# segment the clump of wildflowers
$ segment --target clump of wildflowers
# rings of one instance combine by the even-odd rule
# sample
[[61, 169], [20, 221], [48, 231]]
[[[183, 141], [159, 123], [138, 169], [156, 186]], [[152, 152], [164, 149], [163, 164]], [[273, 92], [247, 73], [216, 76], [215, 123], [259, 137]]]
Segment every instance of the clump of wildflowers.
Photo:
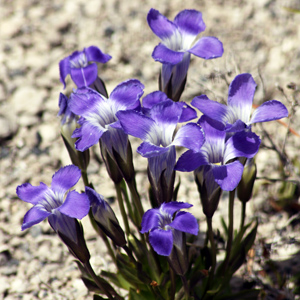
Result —
[[[206, 60], [223, 56], [223, 44], [216, 37], [203, 37], [198, 39], [198, 35], [206, 29], [200, 12], [193, 10], [184, 10], [178, 13], [173, 22], [154, 9], [150, 9], [147, 18], [150, 28], [163, 41], [153, 50], [152, 57], [163, 64], [159, 79], [159, 90], [149, 94], [140, 101], [144, 91], [144, 85], [137, 79], [126, 80], [115, 87], [108, 97], [104, 82], [98, 77], [97, 62], [106, 63], [112, 58], [94, 46], [77, 51], [60, 61], [59, 66], [61, 83], [66, 87], [65, 79], [69, 74], [77, 87], [69, 97], [61, 93], [59, 99], [59, 113], [63, 138], [73, 164], [60, 169], [53, 175], [51, 187], [41, 182], [39, 187], [26, 183], [17, 187], [17, 194], [20, 199], [35, 205], [25, 214], [22, 231], [48, 218], [50, 224], [77, 260], [83, 281], [89, 290], [106, 296], [110, 300], [125, 300], [104, 277], [120, 288], [127, 290], [126, 299], [242, 299], [246, 293], [230, 295], [230, 278], [245, 260], [245, 256], [254, 243], [257, 227], [253, 222], [245, 225], [246, 203], [250, 200], [256, 176], [256, 166], [253, 161], [261, 142], [260, 137], [250, 130], [253, 123], [276, 120], [289, 115], [286, 107], [277, 100], [267, 101], [251, 114], [252, 105], [256, 84], [251, 75], [246, 73], [237, 75], [229, 86], [228, 105], [220, 104], [202, 95], [194, 98], [191, 104], [203, 113], [197, 123], [189, 122], [197, 117], [197, 112], [184, 102], [179, 102], [186, 83], [191, 53]], [[97, 193], [88, 178], [89, 148], [99, 143], [104, 163], [116, 189], [116, 196], [123, 222], [119, 223], [115, 213], [103, 196]], [[180, 180], [174, 189], [176, 171], [194, 172], [207, 225], [206, 241], [199, 245], [198, 233], [199, 229], [198, 221], [192, 214], [181, 210], [193, 207], [189, 203], [177, 201]], [[79, 221], [88, 214], [94, 228], [105, 244], [109, 254], [117, 269], [113, 274], [107, 271], [96, 274], [89, 263], [90, 255], [83, 236], [83, 229]], [[225, 223], [226, 232], [226, 242], [225, 259], [219, 265], [212, 220], [223, 191], [229, 191], [229, 212], [228, 227]], [[144, 213], [145, 196], [141, 198], [137, 186], [129, 135], [143, 140], [136, 151], [148, 160], [148, 178], [151, 186], [149, 200], [151, 207]], [[233, 213], [236, 188], [239, 199], [243, 202], [240, 230], [234, 236]], [[73, 190], [68, 192], [78, 181], [81, 176], [85, 185], [85, 193], [79, 193]], [[186, 148], [186, 152], [181, 155], [176, 164], [176, 147]], [[251, 297], [258, 298], [259, 291], [251, 290]], [[105, 299], [96, 294], [95, 299]]]

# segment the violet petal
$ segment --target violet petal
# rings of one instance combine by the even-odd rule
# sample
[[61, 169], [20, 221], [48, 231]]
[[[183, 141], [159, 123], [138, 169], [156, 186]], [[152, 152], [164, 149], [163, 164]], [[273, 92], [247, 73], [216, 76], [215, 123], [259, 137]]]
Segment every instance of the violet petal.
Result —
[[81, 177], [81, 172], [79, 168], [77, 166], [73, 165], [69, 165], [59, 169], [53, 176], [52, 179], [51, 188], [55, 193], [64, 194], [64, 193], [75, 185]]
[[98, 47], [94, 46], [91, 46], [85, 49], [84, 50], [85, 53], [87, 58], [87, 61], [91, 62], [92, 61], [103, 63], [105, 63], [109, 61], [112, 57], [109, 55], [102, 52]]
[[139, 100], [143, 93], [144, 85], [139, 81], [135, 79], [131, 79], [123, 82], [116, 86], [115, 88], [110, 95], [110, 101], [114, 102], [115, 110], [116, 111], [120, 110], [135, 109], [140, 106], [140, 102]]
[[231, 191], [235, 189], [239, 183], [241, 179], [243, 171], [243, 165], [238, 161], [234, 161], [234, 162], [224, 165], [220, 166], [214, 165], [212, 170], [215, 180], [220, 186], [223, 190], [227, 191]]
[[287, 117], [288, 115], [288, 111], [286, 107], [280, 102], [276, 100], [271, 100], [264, 103], [255, 110], [252, 115], [251, 119], [249, 123], [251, 124], [259, 122], [264, 122], [276, 120]]
[[246, 132], [245, 131], [241, 131], [236, 133], [233, 136], [227, 140], [225, 148], [224, 157], [224, 163], [225, 163], [231, 159], [238, 157], [242, 157], [251, 158], [255, 156], [259, 149], [259, 148], [261, 141], [259, 137], [254, 133], [250, 131]]
[[250, 116], [252, 108], [253, 99], [256, 88], [256, 84], [251, 74], [245, 73], [243, 74], [237, 75], [231, 83], [229, 87], [228, 96], [228, 105], [234, 108], [237, 113], [238, 119], [242, 120], [244, 123], [248, 123], [250, 119]]
[[51, 213], [45, 210], [43, 206], [39, 205], [33, 207], [25, 214], [24, 219], [22, 226], [22, 231], [34, 225], [39, 223], [48, 217]]
[[33, 186], [29, 183], [25, 183], [21, 185], [18, 186], [16, 192], [19, 198], [24, 201], [30, 203], [34, 205], [38, 203], [45, 195], [49, 189], [47, 185], [46, 185], [42, 182], [41, 181], [39, 186]]
[[155, 105], [165, 101], [169, 99], [168, 98], [166, 94], [160, 91], [156, 91], [149, 94], [144, 97], [142, 103], [144, 108], [150, 109]]
[[172, 223], [169, 224], [169, 226], [177, 230], [195, 235], [199, 234], [198, 233], [199, 228], [198, 223], [196, 219], [191, 213], [185, 212], [178, 212], [176, 215], [176, 216]]
[[173, 34], [175, 34], [177, 30], [177, 26], [172, 22], [170, 21], [158, 11], [152, 8], [151, 8], [147, 16], [147, 19], [149, 26], [154, 33], [156, 35], [162, 40], [170, 38]]
[[192, 48], [187, 51], [199, 57], [206, 59], [211, 59], [215, 58], [220, 57], [222, 56], [224, 51], [222, 42], [220, 41], [215, 37], [201, 37], [195, 44]]
[[134, 111], [130, 110], [132, 111], [119, 111], [116, 115], [120, 122], [125, 132], [126, 133], [133, 136], [137, 137], [143, 140], [147, 140], [152, 142], [153, 143], [157, 142], [157, 126], [154, 120], [138, 112]]
[[227, 119], [228, 111], [228, 107], [225, 105], [209, 99], [206, 95], [196, 96], [192, 101], [191, 104], [192, 105], [198, 109], [204, 114], [211, 118], [219, 121], [225, 124]]
[[207, 165], [209, 164], [206, 157], [200, 152], [193, 152], [192, 150], [188, 150], [180, 156], [174, 169], [179, 171], [188, 172], [192, 171], [203, 165]]
[[74, 218], [81, 219], [88, 214], [90, 207], [90, 203], [87, 195], [83, 193], [81, 194], [75, 191], [70, 191], [67, 195], [67, 196], [64, 202], [61, 206], [56, 209], [60, 211], [60, 212], [70, 217]]
[[184, 202], [170, 202], [166, 203], [163, 203], [160, 208], [160, 210], [162, 213], [163, 214], [167, 213], [168, 214], [172, 217], [174, 213], [175, 213], [181, 209], [189, 208], [193, 206], [194, 205]]
[[182, 113], [179, 120], [179, 123], [187, 122], [196, 118], [197, 118], [197, 112], [190, 106], [184, 102], [180, 102], [178, 103], [182, 103]]
[[137, 149], [137, 152], [144, 157], [148, 158], [158, 156], [168, 152], [169, 150], [169, 148], [167, 147], [163, 147], [157, 146], [153, 144], [147, 142], [143, 142]]
[[159, 226], [159, 214], [158, 209], [150, 209], [144, 213], [141, 224], [141, 233], [146, 233], [150, 230]]
[[155, 47], [153, 51], [152, 56], [155, 61], [158, 61], [164, 64], [176, 65], [176, 64], [180, 63], [183, 59], [185, 52], [174, 51], [170, 49], [166, 46], [163, 44], [161, 43]]
[[78, 88], [85, 87], [86, 87], [92, 84], [96, 79], [98, 75], [98, 69], [96, 64], [94, 63], [82, 68], [71, 68], [70, 73], [72, 79]]
[[202, 13], [198, 11], [194, 10], [184, 10], [180, 12], [179, 12], [176, 17], [175, 16], [174, 22], [178, 27], [181, 33], [184, 33], [188, 35], [193, 35], [196, 37], [197, 35], [205, 30], [206, 26], [202, 18]]
[[156, 230], [151, 231], [149, 235], [149, 241], [153, 248], [155, 252], [156, 252], [160, 255], [165, 256], [169, 256], [171, 253], [173, 246], [173, 234], [171, 230], [167, 230], [155, 229]]
[[65, 79], [68, 74], [70, 74], [71, 69], [70, 66], [70, 62], [69, 57], [67, 57], [65, 58], [59, 62], [60, 81], [63, 83], [65, 89], [66, 86]]
[[188, 123], [180, 128], [176, 134], [176, 135], [172, 143], [172, 145], [182, 146], [194, 151], [198, 152], [203, 144], [205, 140], [204, 135], [204, 133], [200, 126], [194, 123]]

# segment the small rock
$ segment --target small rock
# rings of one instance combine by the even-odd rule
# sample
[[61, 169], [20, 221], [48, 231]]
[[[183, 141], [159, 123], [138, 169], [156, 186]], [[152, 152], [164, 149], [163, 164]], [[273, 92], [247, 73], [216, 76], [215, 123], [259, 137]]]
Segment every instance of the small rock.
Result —
[[16, 92], [13, 95], [11, 99], [12, 106], [14, 107], [17, 113], [24, 113], [31, 115], [35, 115], [39, 113], [41, 111], [43, 102], [44, 100], [47, 96], [47, 92], [43, 90], [38, 89], [31, 86], [22, 86], [18, 88], [17, 88]]
[[12, 119], [14, 118], [9, 118], [9, 116], [1, 116], [0, 114], [0, 141], [8, 138], [13, 136], [16, 132], [18, 128], [18, 125], [15, 120]]
[[5, 291], [9, 289], [10, 286], [7, 278], [5, 277], [1, 277], [0, 293], [1, 295], [4, 294]]
[[17, 278], [11, 282], [10, 289], [11, 292], [21, 293], [26, 291], [26, 285], [27, 285], [26, 281], [20, 278]]
[[53, 141], [58, 137], [58, 133], [53, 125], [49, 124], [44, 124], [40, 126], [39, 131], [41, 138], [42, 138], [42, 142], [44, 145], [45, 146], [52, 142]]
[[40, 119], [36, 116], [25, 115], [18, 117], [18, 122], [20, 126], [21, 126], [27, 127], [35, 124], [38, 124], [39, 120]]

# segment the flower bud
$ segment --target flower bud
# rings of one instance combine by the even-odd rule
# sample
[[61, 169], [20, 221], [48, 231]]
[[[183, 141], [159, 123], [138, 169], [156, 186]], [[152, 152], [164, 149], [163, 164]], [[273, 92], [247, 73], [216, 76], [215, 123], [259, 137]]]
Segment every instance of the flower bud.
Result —
[[253, 159], [248, 159], [245, 166], [244, 167], [242, 178], [237, 188], [237, 195], [240, 201], [244, 202], [248, 202], [250, 199], [252, 195], [253, 188], [256, 177], [257, 171], [256, 165]]
[[118, 221], [114, 213], [109, 204], [105, 201], [103, 197], [97, 193], [92, 189], [86, 186], [86, 193], [89, 198], [91, 205], [92, 212], [94, 219], [96, 223], [99, 227], [117, 246], [121, 247], [125, 245], [126, 243], [124, 232], [120, 226]]
[[90, 254], [85, 242], [83, 230], [81, 223], [77, 219], [69, 217], [58, 212], [48, 217], [49, 224], [56, 232], [63, 242], [68, 248], [72, 255], [83, 263], [86, 263], [90, 258]]

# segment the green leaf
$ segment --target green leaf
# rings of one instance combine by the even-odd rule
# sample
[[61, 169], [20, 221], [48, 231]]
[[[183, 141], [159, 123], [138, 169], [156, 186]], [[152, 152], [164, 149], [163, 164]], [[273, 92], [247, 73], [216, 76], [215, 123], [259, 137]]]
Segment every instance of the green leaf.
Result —
[[213, 289], [207, 291], [207, 294], [212, 295], [213, 295], [217, 294], [220, 290], [222, 286], [222, 284], [218, 284], [215, 288], [214, 286]]
[[119, 272], [117, 273], [113, 273], [105, 271], [103, 271], [102, 270], [101, 275], [109, 279], [109, 281], [116, 285], [117, 286], [126, 290], [129, 290], [132, 285], [127, 281], [124, 278]]
[[234, 250], [231, 254], [231, 256], [229, 264], [230, 268], [230, 272], [233, 274], [237, 271], [244, 262], [246, 258], [246, 256], [248, 252], [254, 243], [257, 231], [258, 224], [257, 221], [255, 226], [244, 239], [244, 240], [241, 241], [239, 245], [237, 244], [235, 245]]
[[[90, 275], [85, 269], [83, 265], [77, 260], [75, 260], [79, 269], [81, 273], [81, 278], [88, 290], [97, 293], [104, 293], [98, 286]], [[99, 276], [97, 276], [99, 281], [105, 286], [108, 291], [113, 292], [108, 282], [104, 279]]]
[[157, 296], [152, 293], [153, 292], [147, 291], [137, 291], [131, 288], [129, 292], [129, 300], [153, 300], [157, 299]]
[[180, 176], [179, 178], [179, 181], [177, 185], [175, 186], [173, 194], [173, 201], [177, 201], [178, 192], [181, 184]]
[[227, 237], [228, 235], [228, 228], [226, 223], [223, 217], [221, 217], [221, 224], [226, 235]]
[[146, 285], [150, 284], [151, 281], [147, 278], [148, 279], [144, 278], [145, 282], [139, 278], [143, 276], [143, 274], [142, 270], [137, 270], [136, 266], [131, 263], [128, 259], [128, 257], [124, 254], [118, 253], [116, 259], [117, 257], [117, 267], [120, 273], [124, 278], [127, 281], [131, 284], [138, 289], [142, 290], [143, 289], [144, 290]]
[[144, 254], [148, 251], [144, 244], [140, 242], [141, 241], [137, 239], [135, 235], [131, 233], [128, 237], [129, 247], [134, 253], [137, 259], [143, 266], [147, 264], [148, 264], [147, 255]]

